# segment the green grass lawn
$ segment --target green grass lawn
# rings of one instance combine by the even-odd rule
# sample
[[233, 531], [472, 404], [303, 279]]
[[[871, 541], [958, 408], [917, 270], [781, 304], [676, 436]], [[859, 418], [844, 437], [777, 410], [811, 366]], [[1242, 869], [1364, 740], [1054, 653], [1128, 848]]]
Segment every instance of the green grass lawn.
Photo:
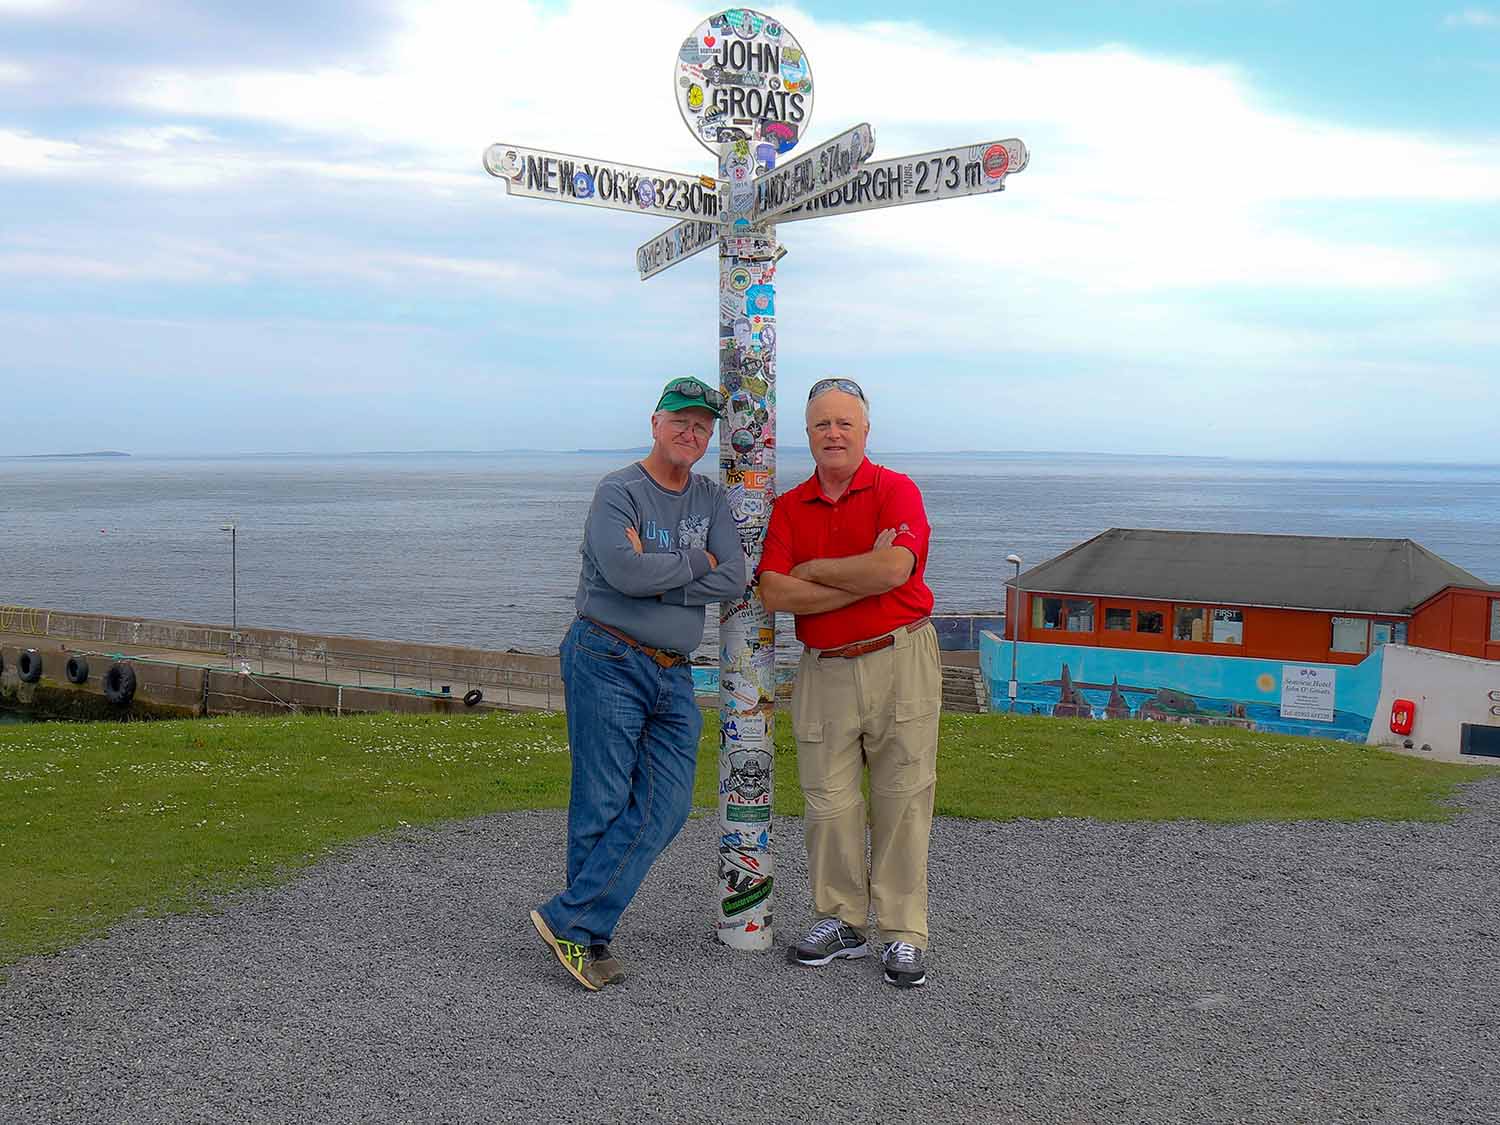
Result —
[[[136, 911], [163, 912], [199, 907], [210, 894], [279, 880], [338, 845], [393, 828], [509, 810], [565, 807], [570, 773], [563, 717], [491, 713], [485, 715], [247, 718], [120, 724], [41, 724], [0, 727], [0, 963], [64, 947]], [[944, 715], [937, 800], [939, 814], [986, 819], [1084, 817], [1112, 820], [1445, 819], [1453, 810], [1442, 802], [1458, 785], [1487, 771], [1405, 757], [1351, 745], [1214, 728], [1025, 717]], [[793, 741], [785, 714], [777, 715], [776, 812], [801, 815]], [[707, 716], [694, 801], [707, 810], [717, 806], [717, 718]]]

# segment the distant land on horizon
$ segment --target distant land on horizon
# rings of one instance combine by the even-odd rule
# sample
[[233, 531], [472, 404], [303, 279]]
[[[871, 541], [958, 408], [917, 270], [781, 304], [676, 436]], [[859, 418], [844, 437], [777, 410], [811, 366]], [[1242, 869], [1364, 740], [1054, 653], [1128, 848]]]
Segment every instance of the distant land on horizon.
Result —
[[[1371, 466], [1500, 469], [1500, 462], [1444, 459], [1373, 459], [1355, 460], [1331, 458], [1271, 456], [1250, 457], [1221, 455], [1045, 450], [907, 450], [876, 448], [870, 454], [877, 460], [916, 457], [932, 459], [1025, 460], [1068, 459], [1078, 461], [1121, 462], [1178, 461], [1217, 465], [1244, 464], [1319, 466]], [[65, 453], [0, 454], [0, 461], [121, 459], [182, 461], [303, 458], [332, 460], [365, 457], [410, 458], [428, 456], [473, 457], [516, 456], [607, 456], [639, 458], [649, 453], [650, 445], [632, 447], [551, 449], [529, 447], [482, 450], [463, 449], [369, 450], [326, 452], [302, 450], [223, 453], [134, 454], [111, 450]], [[811, 460], [806, 447], [800, 444], [778, 449], [781, 460], [801, 462]], [[716, 441], [707, 448], [704, 462], [716, 463], [718, 446]]]

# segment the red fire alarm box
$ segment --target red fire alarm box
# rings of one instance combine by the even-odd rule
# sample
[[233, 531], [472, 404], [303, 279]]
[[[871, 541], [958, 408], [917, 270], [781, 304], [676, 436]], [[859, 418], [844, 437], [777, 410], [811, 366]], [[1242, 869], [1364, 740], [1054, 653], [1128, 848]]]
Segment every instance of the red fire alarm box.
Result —
[[1398, 699], [1393, 702], [1390, 720], [1390, 728], [1392, 732], [1401, 735], [1410, 735], [1414, 726], [1415, 706], [1413, 701], [1405, 699]]

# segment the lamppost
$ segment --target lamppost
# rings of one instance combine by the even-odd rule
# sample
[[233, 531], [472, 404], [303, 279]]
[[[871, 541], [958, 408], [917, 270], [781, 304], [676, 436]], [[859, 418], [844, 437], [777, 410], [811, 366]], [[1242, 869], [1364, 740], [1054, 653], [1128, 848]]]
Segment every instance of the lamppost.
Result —
[[1017, 660], [1019, 621], [1021, 614], [1021, 607], [1019, 578], [1023, 560], [1018, 554], [1012, 553], [1007, 556], [1006, 561], [1015, 567], [1013, 602], [1015, 613], [1006, 615], [1010, 618], [1010, 634], [1012, 653], [1012, 665], [1008, 691], [1010, 712], [1014, 712], [1018, 693]]
[[231, 532], [231, 563], [232, 625], [229, 656], [233, 657], [237, 638], [237, 525], [233, 522], [221, 526], [220, 530]]

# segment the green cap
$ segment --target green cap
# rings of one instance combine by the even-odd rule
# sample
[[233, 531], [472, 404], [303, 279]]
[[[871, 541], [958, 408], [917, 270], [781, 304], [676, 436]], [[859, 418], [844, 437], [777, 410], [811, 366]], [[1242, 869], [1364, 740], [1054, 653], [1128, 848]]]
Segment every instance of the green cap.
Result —
[[684, 377], [671, 380], [665, 387], [655, 410], [673, 412], [689, 408], [701, 408], [708, 409], [717, 416], [722, 416], [725, 399], [720, 391], [693, 377]]

